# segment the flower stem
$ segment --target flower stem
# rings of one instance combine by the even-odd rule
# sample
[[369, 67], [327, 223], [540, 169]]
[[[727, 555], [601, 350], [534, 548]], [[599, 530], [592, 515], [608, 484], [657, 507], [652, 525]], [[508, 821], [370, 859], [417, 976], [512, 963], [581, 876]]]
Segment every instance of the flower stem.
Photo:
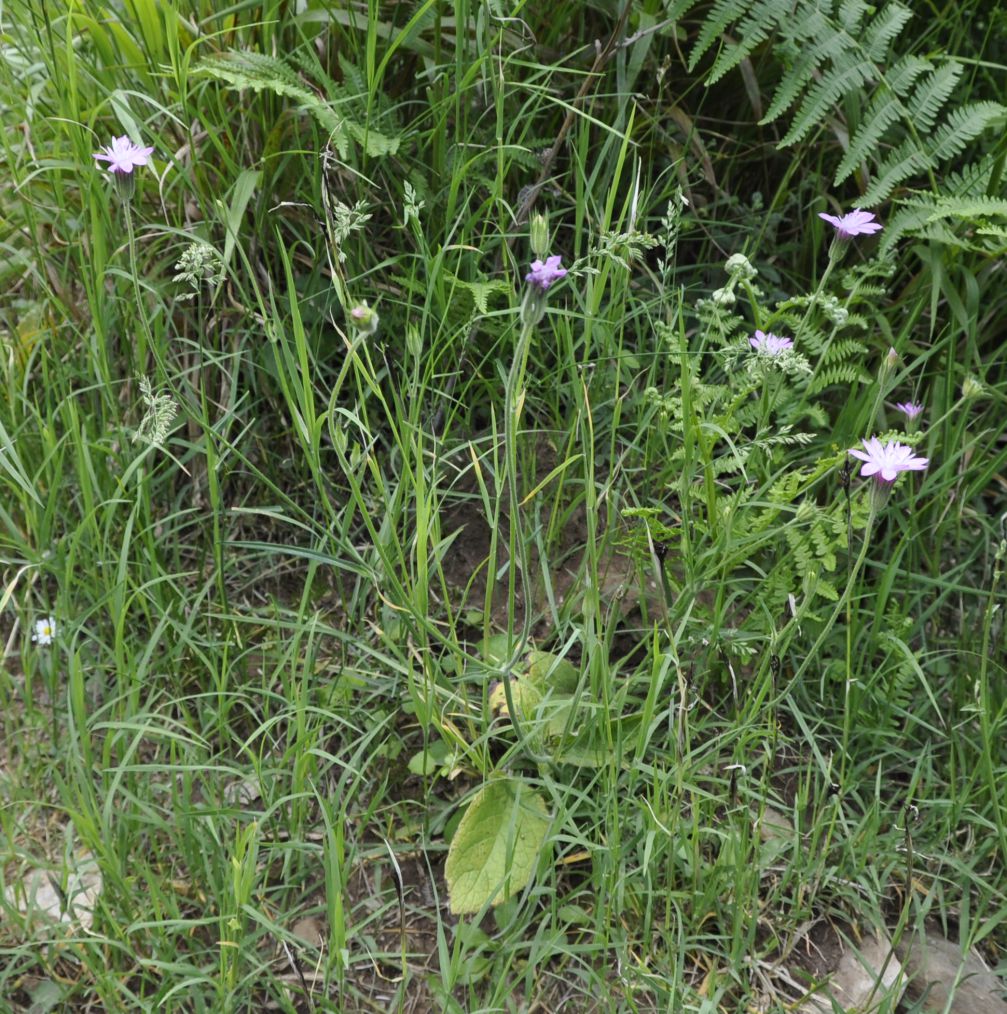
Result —
[[130, 366], [130, 374], [145, 374], [148, 348], [152, 351], [157, 361], [156, 348], [139, 287], [135, 237], [130, 202], [124, 199], [123, 204], [127, 227], [130, 267], [130, 272], [140, 325], [135, 358], [132, 353], [132, 345], [128, 338], [124, 336], [124, 343], [127, 347], [126, 359]]
[[532, 609], [528, 563], [525, 542], [520, 536], [520, 504], [518, 482], [518, 459], [517, 446], [520, 422], [525, 397], [524, 384], [534, 324], [525, 317], [518, 339], [513, 363], [508, 374], [505, 391], [504, 449], [505, 455], [504, 465], [506, 490], [509, 503], [508, 516], [508, 632], [514, 632], [517, 589], [517, 571], [520, 565], [523, 612], [521, 633], [509, 651], [507, 662], [503, 668], [502, 684], [512, 727], [518, 741], [529, 747], [521, 727], [521, 717], [513, 699], [511, 673], [527, 646], [531, 631]]

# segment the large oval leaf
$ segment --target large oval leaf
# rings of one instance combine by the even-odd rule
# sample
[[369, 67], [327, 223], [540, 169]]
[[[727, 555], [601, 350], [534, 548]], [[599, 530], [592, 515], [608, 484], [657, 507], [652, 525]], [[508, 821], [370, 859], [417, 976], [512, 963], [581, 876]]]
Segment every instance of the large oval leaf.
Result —
[[449, 849], [445, 870], [452, 914], [478, 913], [487, 903], [498, 905], [523, 888], [531, 879], [551, 821], [543, 798], [516, 779], [502, 779], [488, 783], [474, 797], [457, 828]]

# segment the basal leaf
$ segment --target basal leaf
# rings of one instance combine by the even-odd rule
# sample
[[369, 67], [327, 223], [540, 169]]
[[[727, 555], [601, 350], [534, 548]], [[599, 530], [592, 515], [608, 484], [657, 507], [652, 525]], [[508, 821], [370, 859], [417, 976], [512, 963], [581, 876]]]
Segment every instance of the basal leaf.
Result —
[[564, 693], [571, 693], [576, 690], [578, 679], [577, 669], [567, 660], [546, 652], [534, 651], [528, 655], [529, 669], [527, 678], [537, 686], [541, 687], [543, 691], [551, 689]]
[[455, 914], [477, 913], [488, 904], [498, 905], [524, 888], [531, 878], [547, 835], [550, 820], [544, 799], [517, 779], [503, 779], [489, 782], [474, 797], [459, 824], [450, 845], [445, 868], [451, 911]]

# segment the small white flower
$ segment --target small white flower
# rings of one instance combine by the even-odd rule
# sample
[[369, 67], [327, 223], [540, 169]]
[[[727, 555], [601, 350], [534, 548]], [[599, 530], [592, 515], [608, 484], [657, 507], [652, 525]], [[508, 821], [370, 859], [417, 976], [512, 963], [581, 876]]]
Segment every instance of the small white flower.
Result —
[[55, 618], [51, 616], [35, 621], [35, 632], [32, 636], [32, 641], [44, 646], [51, 644], [56, 635], [57, 629]]

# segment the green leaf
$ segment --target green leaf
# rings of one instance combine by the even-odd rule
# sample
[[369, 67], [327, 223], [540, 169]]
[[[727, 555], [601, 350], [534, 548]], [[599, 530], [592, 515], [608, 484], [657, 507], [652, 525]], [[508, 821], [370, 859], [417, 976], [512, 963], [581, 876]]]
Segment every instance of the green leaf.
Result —
[[430, 744], [427, 749], [415, 754], [408, 762], [408, 770], [415, 775], [428, 776], [446, 765], [451, 756], [451, 751], [443, 741], [438, 740]]
[[492, 634], [479, 643], [479, 653], [488, 665], [495, 666], [502, 666], [513, 654], [514, 640], [512, 636], [507, 634]]
[[473, 282], [456, 279], [470, 294], [474, 304], [480, 313], [485, 314], [489, 313], [489, 298], [496, 293], [507, 295], [512, 291], [512, 286], [502, 280], [497, 280]]
[[577, 669], [568, 661], [546, 652], [533, 651], [528, 654], [528, 670], [526, 674], [511, 677], [497, 684], [490, 693], [488, 703], [490, 717], [497, 714], [510, 717], [505, 683], [509, 684], [511, 699], [520, 721], [531, 721], [549, 737], [561, 736], [566, 728], [578, 680]]
[[347, 115], [345, 108], [336, 109], [332, 103], [319, 97], [291, 66], [278, 58], [246, 50], [242, 51], [230, 51], [206, 57], [197, 65], [196, 70], [210, 75], [236, 90], [271, 91], [276, 94], [298, 100], [300, 109], [312, 116], [321, 127], [330, 133], [332, 142], [344, 160], [348, 154], [348, 140], [351, 138], [363, 147], [368, 156], [375, 157], [396, 154], [400, 138], [392, 137], [357, 122]]
[[522, 890], [530, 881], [546, 838], [550, 822], [544, 799], [517, 779], [503, 779], [488, 783], [473, 798], [454, 835], [448, 853], [445, 869], [451, 912], [456, 915], [480, 912], [487, 904], [496, 905]]
[[386, 155], [396, 155], [399, 145], [399, 137], [390, 137], [377, 131], [370, 127], [365, 127], [346, 119], [339, 125], [344, 129], [362, 146], [369, 157], [380, 157]]
[[572, 693], [576, 690], [578, 682], [578, 673], [573, 664], [550, 653], [537, 651], [532, 651], [528, 657], [529, 669], [527, 679], [544, 692], [550, 689], [565, 693]]

